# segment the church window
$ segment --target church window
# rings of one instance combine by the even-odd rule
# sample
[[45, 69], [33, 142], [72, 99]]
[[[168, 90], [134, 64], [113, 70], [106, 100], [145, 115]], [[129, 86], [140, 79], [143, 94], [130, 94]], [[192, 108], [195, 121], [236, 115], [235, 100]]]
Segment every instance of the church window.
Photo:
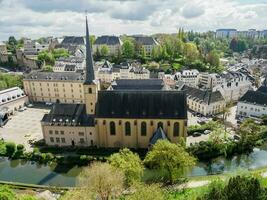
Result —
[[177, 122], [174, 123], [173, 132], [173, 136], [175, 137], [179, 136], [179, 123]]
[[147, 129], [146, 122], [142, 122], [141, 125], [141, 136], [146, 136], [147, 132]]
[[116, 131], [115, 122], [111, 121], [113, 122], [110, 122], [110, 135], [116, 135]]
[[125, 125], [125, 134], [126, 136], [130, 136], [131, 134], [131, 127], [130, 122], [126, 122]]
[[158, 129], [160, 126], [163, 130], [163, 123], [162, 122], [158, 122]]

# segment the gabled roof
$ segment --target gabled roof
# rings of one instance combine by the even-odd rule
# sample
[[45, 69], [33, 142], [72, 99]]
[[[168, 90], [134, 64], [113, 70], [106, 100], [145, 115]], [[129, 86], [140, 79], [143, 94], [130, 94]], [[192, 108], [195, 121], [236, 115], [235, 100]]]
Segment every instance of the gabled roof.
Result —
[[111, 87], [111, 89], [116, 90], [165, 90], [165, 88], [166, 88], [163, 80], [161, 79], [120, 79], [112, 82]]
[[184, 85], [181, 89], [181, 90], [185, 91], [187, 96], [190, 96], [190, 98], [195, 98], [200, 101], [202, 101], [209, 105], [209, 104], [214, 103], [220, 101], [224, 101], [224, 99], [220, 91], [216, 91], [204, 90], [199, 89], [187, 86], [188, 85]]
[[64, 45], [67, 44], [84, 45], [85, 44], [84, 39], [83, 37], [71, 36], [66, 36], [61, 43], [62, 44]]
[[121, 43], [121, 41], [119, 37], [115, 36], [101, 36], [97, 38], [95, 42], [96, 45], [120, 45]]
[[160, 140], [169, 140], [166, 134], [160, 126], [154, 133], [150, 139], [149, 143], [153, 145], [156, 144], [157, 141]]
[[250, 90], [248, 91], [241, 97], [239, 101], [242, 102], [247, 102], [253, 104], [263, 105], [267, 105], [267, 93], [264, 93], [260, 91], [254, 91]]
[[257, 91], [267, 94], [267, 86], [262, 86], [260, 87], [259, 87]]
[[147, 36], [133, 36], [133, 37], [137, 42], [142, 44], [143, 45], [158, 45], [158, 43], [153, 37]]
[[57, 103], [55, 104], [54, 104], [49, 114], [45, 114], [41, 122], [46, 123], [50, 123], [51, 125], [55, 124], [56, 125], [63, 125], [82, 126], [94, 126], [94, 119], [93, 117], [86, 114], [86, 111], [85, 104], [67, 104]]
[[165, 119], [187, 119], [187, 115], [186, 98], [184, 92], [178, 91], [149, 91], [141, 90], [126, 91], [112, 90], [110, 91], [99, 91], [98, 96], [98, 100], [96, 110], [96, 114], [97, 118], [132, 118]]

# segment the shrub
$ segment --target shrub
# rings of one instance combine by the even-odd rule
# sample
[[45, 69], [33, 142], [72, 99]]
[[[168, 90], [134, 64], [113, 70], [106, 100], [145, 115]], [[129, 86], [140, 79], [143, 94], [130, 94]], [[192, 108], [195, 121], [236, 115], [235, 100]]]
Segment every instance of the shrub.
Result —
[[15, 194], [9, 187], [5, 186], [1, 186], [0, 189], [0, 199], [3, 200], [15, 200]]

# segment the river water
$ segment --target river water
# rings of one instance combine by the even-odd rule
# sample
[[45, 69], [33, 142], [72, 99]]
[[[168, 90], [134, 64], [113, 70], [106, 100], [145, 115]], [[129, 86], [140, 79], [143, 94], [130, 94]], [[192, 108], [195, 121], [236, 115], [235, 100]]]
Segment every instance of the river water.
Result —
[[[25, 161], [21, 160], [9, 160], [6, 158], [0, 158], [0, 180], [4, 181], [19, 182], [24, 183], [44, 185], [59, 186], [75, 186], [77, 181], [77, 177], [81, 171], [83, 167], [74, 166], [70, 167], [53, 165], [40, 165], [34, 162]], [[231, 159], [219, 158], [214, 159], [208, 163], [199, 162], [196, 166], [191, 169], [187, 171], [186, 176], [199, 176], [232, 172], [241, 169], [255, 169], [263, 167], [267, 167], [267, 144], [259, 149], [257, 148], [251, 153], [247, 155], [241, 155], [232, 157]]]

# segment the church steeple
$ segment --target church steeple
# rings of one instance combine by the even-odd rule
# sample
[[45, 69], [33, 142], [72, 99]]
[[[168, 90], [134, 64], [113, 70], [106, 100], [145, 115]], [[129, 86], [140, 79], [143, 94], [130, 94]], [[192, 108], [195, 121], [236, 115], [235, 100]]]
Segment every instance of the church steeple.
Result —
[[93, 59], [92, 55], [90, 42], [89, 35], [89, 31], [88, 27], [87, 16], [86, 17], [86, 76], [84, 84], [91, 84], [95, 78], [94, 73], [93, 63]]

